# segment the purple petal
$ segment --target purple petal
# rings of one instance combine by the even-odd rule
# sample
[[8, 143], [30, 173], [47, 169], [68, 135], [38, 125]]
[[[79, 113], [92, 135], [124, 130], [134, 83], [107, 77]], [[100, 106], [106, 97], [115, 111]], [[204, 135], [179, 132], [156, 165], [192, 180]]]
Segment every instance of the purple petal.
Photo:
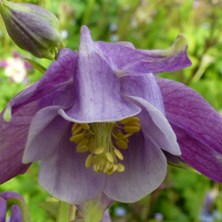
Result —
[[[71, 84], [72, 84], [73, 78], [74, 73], [76, 68], [77, 55], [78, 54], [70, 50], [68, 51], [64, 49], [65, 50], [64, 54], [61, 50], [61, 56], [59, 56], [58, 60], [53, 63], [49, 68], [44, 75], [41, 80], [34, 84], [33, 85], [16, 96], [9, 104], [13, 109], [13, 112], [19, 107], [21, 106], [45, 97], [58, 91], [65, 88]], [[54, 96], [53, 99], [56, 100], [57, 96]], [[49, 100], [50, 104], [51, 100]]]
[[144, 99], [161, 111], [164, 115], [164, 108], [162, 96], [160, 89], [153, 74], [152, 75], [151, 73], [143, 76], [125, 76], [120, 78], [121, 84], [121, 93], [125, 95], [139, 97]]
[[[68, 54], [59, 62], [55, 62], [51, 67], [48, 72], [39, 83], [36, 84], [24, 91], [17, 96], [9, 103], [9, 110], [12, 105], [12, 117], [9, 122], [5, 122], [3, 118], [4, 112], [1, 113], [0, 120], [0, 141], [1, 145], [0, 150], [0, 172], [1, 170], [0, 179], [0, 184], [11, 178], [26, 171], [29, 165], [22, 164], [22, 157], [25, 146], [29, 128], [32, 119], [36, 112], [40, 109], [50, 105], [61, 105], [61, 107], [69, 107], [73, 102], [73, 89], [72, 82], [69, 82], [68, 78], [68, 74], [62, 69], [60, 69], [60, 65], [64, 68], [66, 68], [59, 63], [63, 61], [69, 62], [73, 62], [72, 55], [68, 56]], [[74, 67], [71, 64], [68, 69], [70, 73], [71, 66]], [[52, 81], [50, 80], [54, 80], [55, 85], [54, 87]], [[64, 83], [61, 81], [67, 81]]]
[[140, 121], [142, 128], [144, 134], [158, 147], [174, 155], [181, 155], [181, 153], [177, 140], [176, 136], [171, 126], [165, 116], [157, 109], [152, 105], [145, 100], [141, 98], [137, 97], [129, 97], [133, 100], [139, 105], [141, 106], [142, 110], [142, 111], [139, 115]]
[[95, 173], [92, 169], [86, 169], [85, 162], [87, 155], [81, 154], [76, 153], [74, 144], [69, 142], [69, 138], [71, 135], [71, 126], [63, 135], [63, 139], [58, 142], [56, 148], [47, 159], [43, 159], [41, 162], [39, 181], [43, 188], [47, 190], [51, 194], [59, 199], [67, 202], [71, 204], [80, 204], [84, 202], [94, 198], [102, 193], [104, 185], [104, 175]]
[[11, 208], [11, 214], [9, 222], [23, 222], [23, 220], [21, 210], [17, 205], [13, 205]]
[[91, 38], [89, 30], [84, 26], [81, 31], [81, 37], [78, 61], [78, 69], [75, 76], [74, 81], [75, 87], [75, 98], [77, 101], [72, 108], [65, 112], [61, 110], [60, 114], [66, 119], [70, 121], [77, 122], [87, 122], [116, 121], [131, 116], [135, 115], [140, 112], [140, 108], [128, 102], [121, 96], [120, 91], [120, 85], [119, 80], [105, 60], [98, 54], [96, 45]]
[[178, 139], [181, 148], [183, 160], [204, 174], [216, 181], [222, 181], [221, 169], [222, 169], [222, 129], [222, 118], [200, 95], [193, 90], [183, 84], [168, 80], [158, 79], [158, 83], [162, 92], [166, 111], [166, 115], [174, 129]]
[[42, 98], [28, 104], [24, 106], [19, 106], [16, 110], [9, 122], [5, 122], [3, 118], [4, 113], [1, 114], [0, 119], [0, 141], [1, 145], [0, 150], [0, 172], [1, 170], [0, 179], [0, 184], [11, 178], [17, 175], [25, 172], [29, 165], [22, 164], [22, 157], [25, 146], [29, 128], [32, 119], [35, 114], [39, 109], [51, 104], [52, 105], [56, 104], [62, 105], [61, 107], [68, 105], [71, 101], [68, 99], [72, 98], [72, 88], [70, 84]]
[[23, 163], [28, 163], [47, 158], [54, 150], [61, 139], [65, 130], [69, 127], [70, 123], [64, 120], [62, 117], [58, 116], [58, 110], [62, 107], [58, 106], [51, 106], [43, 109], [37, 112], [32, 121], [30, 127], [27, 140], [26, 146], [23, 157]]
[[35, 111], [35, 106], [31, 107], [26, 106], [19, 110], [12, 118], [10, 122], [5, 122], [1, 116], [0, 119], [0, 145], [1, 143], [0, 150], [0, 183], [2, 183], [13, 177], [17, 175], [25, 172], [29, 166], [22, 164], [22, 158], [23, 152], [26, 142], [27, 135], [30, 122], [31, 122], [33, 111]]
[[100, 52], [106, 60], [111, 66], [114, 71], [115, 69], [117, 76], [127, 75], [144, 74], [151, 73], [168, 72], [181, 69], [191, 65], [191, 63], [187, 55], [187, 44], [186, 39], [183, 35], [179, 35], [175, 42], [169, 49], [165, 50], [137, 50], [130, 46], [130, 47], [125, 44], [113, 43], [97, 42], [96, 45], [100, 50]]
[[68, 48], [62, 48], [59, 52], [57, 56], [57, 60], [67, 55], [68, 55], [72, 57], [72, 55], [74, 59], [76, 62], [76, 58], [74, 57], [77, 57], [77, 53], [74, 51]]
[[222, 153], [222, 118], [202, 97], [196, 92], [190, 88], [180, 83], [168, 80], [162, 79], [158, 79], [158, 83], [160, 87], [161, 91], [163, 95], [164, 103], [167, 117], [172, 124], [181, 128], [185, 131], [190, 135], [198, 140], [202, 143], [206, 145], [220, 153]]
[[148, 138], [144, 138], [142, 134], [134, 134], [130, 140], [128, 149], [125, 151], [123, 151], [124, 159], [123, 163], [125, 166], [125, 171], [121, 173], [116, 173], [112, 175], [106, 176], [105, 194], [110, 198], [117, 201], [124, 202], [133, 202], [137, 201], [143, 197], [150, 193], [154, 190], [160, 185], [164, 178], [166, 173], [166, 159], [162, 151], [153, 143]]
[[179, 127], [175, 126], [173, 126], [173, 127], [178, 139], [178, 142], [180, 145], [182, 153], [182, 159], [191, 166], [200, 172], [213, 180], [221, 183], [222, 181], [222, 155], [205, 144], [185, 131], [185, 130]]
[[5, 222], [5, 220], [7, 209], [7, 204], [5, 200], [1, 197], [0, 198], [0, 222]]
[[24, 200], [22, 196], [20, 194], [13, 192], [2, 192], [1, 194], [0, 192], [0, 197], [4, 198], [6, 200], [14, 198], [18, 198], [19, 199]]
[[145, 76], [127, 76], [120, 78], [121, 82], [121, 92], [128, 96], [133, 96], [135, 101], [140, 105], [143, 110], [139, 115], [142, 119], [141, 120], [141, 124], [143, 125], [144, 131], [150, 138], [156, 144], [161, 148], [172, 154], [177, 155], [181, 154], [179, 147], [176, 140], [176, 137], [170, 125], [164, 115], [165, 114], [162, 96], [160, 89], [153, 74], [148, 74]]

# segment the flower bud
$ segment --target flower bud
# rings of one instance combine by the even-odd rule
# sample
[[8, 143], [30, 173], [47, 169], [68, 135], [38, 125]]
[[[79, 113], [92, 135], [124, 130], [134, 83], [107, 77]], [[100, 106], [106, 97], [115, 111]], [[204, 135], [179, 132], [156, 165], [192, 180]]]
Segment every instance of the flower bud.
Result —
[[13, 3], [6, 0], [0, 0], [0, 12], [4, 21], [7, 31], [9, 35], [16, 44], [21, 48], [30, 52], [35, 56], [40, 58], [44, 58], [53, 59], [57, 53], [58, 49], [62, 45], [61, 41], [61, 37], [59, 31], [59, 23], [57, 18], [50, 12], [45, 9], [35, 5], [26, 3]]

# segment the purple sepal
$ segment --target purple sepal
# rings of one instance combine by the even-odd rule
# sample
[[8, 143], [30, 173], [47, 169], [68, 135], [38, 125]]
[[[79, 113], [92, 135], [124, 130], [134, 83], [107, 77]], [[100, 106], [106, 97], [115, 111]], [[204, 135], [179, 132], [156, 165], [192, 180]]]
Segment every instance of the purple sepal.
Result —
[[222, 118], [199, 94], [190, 88], [180, 83], [163, 79], [157, 79], [159, 85], [163, 96], [166, 115], [175, 133], [182, 152], [181, 159], [205, 175], [218, 182], [222, 182]]

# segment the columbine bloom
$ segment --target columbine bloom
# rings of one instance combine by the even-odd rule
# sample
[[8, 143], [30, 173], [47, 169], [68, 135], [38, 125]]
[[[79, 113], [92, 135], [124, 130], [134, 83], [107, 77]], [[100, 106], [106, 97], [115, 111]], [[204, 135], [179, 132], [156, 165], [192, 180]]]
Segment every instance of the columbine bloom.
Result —
[[174, 161], [180, 158], [201, 172], [216, 181], [222, 182], [222, 155], [222, 119], [199, 94], [182, 84], [168, 80], [156, 78], [155, 73], [177, 70], [185, 67], [191, 64], [186, 54], [187, 45], [184, 36], [179, 36], [173, 46], [166, 50], [137, 50], [131, 43], [117, 43], [94, 42], [87, 27], [83, 27], [81, 31], [81, 38], [78, 52], [63, 48], [57, 59], [49, 68], [42, 79], [29, 88], [17, 95], [8, 105], [5, 111], [11, 118], [9, 122], [5, 122], [3, 111], [0, 127], [0, 182], [4, 182], [17, 174], [25, 172], [31, 162], [40, 161], [40, 184], [50, 193], [60, 199], [70, 203], [81, 204], [91, 199], [98, 198], [102, 195], [121, 202], [134, 202], [156, 189], [162, 182], [166, 174], [167, 158]]

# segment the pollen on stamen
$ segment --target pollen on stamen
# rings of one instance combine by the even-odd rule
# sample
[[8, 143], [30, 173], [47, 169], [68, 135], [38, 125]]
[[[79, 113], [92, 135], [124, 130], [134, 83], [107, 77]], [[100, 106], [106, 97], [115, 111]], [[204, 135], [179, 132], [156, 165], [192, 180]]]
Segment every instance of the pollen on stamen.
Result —
[[76, 148], [76, 152], [79, 153], [84, 153], [88, 151], [88, 147], [85, 145], [80, 145], [82, 146], [77, 146]]
[[124, 151], [124, 150], [128, 149], [129, 138], [135, 133], [140, 132], [140, 127], [139, 118], [134, 116], [135, 117], [130, 117], [120, 121], [107, 123], [89, 123], [91, 124], [83, 123], [76, 123], [73, 125], [71, 130], [72, 134], [69, 141], [76, 144], [76, 152], [81, 154], [82, 153], [89, 153], [86, 159], [85, 164], [85, 168], [92, 168], [95, 172], [100, 173], [104, 173], [109, 175], [116, 172], [120, 173], [125, 171], [125, 166], [118, 161], [124, 161], [124, 156], [120, 149]]
[[99, 147], [98, 147], [94, 150], [94, 154], [98, 155], [104, 152], [105, 148], [101, 146]]
[[86, 168], [90, 168], [92, 164], [92, 154], [90, 154], [87, 158], [85, 162], [85, 166]]
[[84, 139], [85, 136], [84, 133], [80, 133], [80, 134], [75, 135], [71, 137], [70, 136], [70, 141], [76, 143], [77, 144], [83, 139]]
[[121, 152], [117, 149], [115, 147], [114, 151], [115, 155], [121, 160], [123, 160], [123, 156]]
[[109, 162], [114, 163], [115, 161], [115, 160], [111, 152], [106, 152], [106, 157]]
[[126, 150], [128, 147], [128, 141], [127, 140], [119, 139], [115, 139], [115, 142], [118, 147], [124, 150]]

